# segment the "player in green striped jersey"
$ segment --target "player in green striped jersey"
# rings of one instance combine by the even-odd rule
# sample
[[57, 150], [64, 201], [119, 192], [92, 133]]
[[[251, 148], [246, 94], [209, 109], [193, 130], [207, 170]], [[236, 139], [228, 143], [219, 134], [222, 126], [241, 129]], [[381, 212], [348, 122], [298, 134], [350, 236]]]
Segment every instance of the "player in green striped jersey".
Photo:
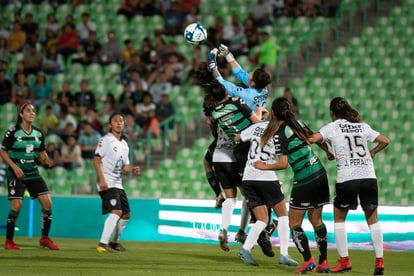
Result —
[[29, 103], [23, 103], [18, 110], [18, 117], [16, 125], [8, 130], [4, 138], [1, 148], [1, 155], [3, 159], [8, 165], [6, 174], [7, 178], [8, 196], [11, 205], [11, 209], [8, 215], [6, 235], [5, 249], [11, 249], [18, 250], [20, 249], [13, 241], [15, 225], [21, 208], [25, 190], [27, 189], [32, 199], [38, 199], [42, 207], [41, 215], [42, 227], [41, 231], [42, 235], [40, 239], [39, 244], [50, 249], [55, 250], [60, 249], [48, 236], [50, 230], [52, 218], [52, 203], [46, 183], [39, 173], [38, 167], [38, 163], [42, 163], [52, 167], [53, 162], [49, 159], [45, 149], [44, 136], [40, 129], [32, 124], [36, 115], [34, 106]]
[[[271, 119], [262, 136], [261, 145], [265, 145], [269, 139], [273, 139], [278, 160], [275, 164], [269, 164], [259, 161], [255, 161], [255, 167], [259, 169], [268, 170], [281, 170], [287, 168], [289, 163], [294, 173], [293, 182], [293, 186], [289, 203], [289, 224], [294, 242], [299, 251], [302, 255], [305, 263], [297, 270], [293, 273], [305, 273], [316, 268], [316, 273], [329, 272], [329, 267], [327, 261], [327, 230], [325, 225], [322, 220], [322, 211], [323, 205], [329, 204], [329, 190], [328, 181], [325, 169], [319, 159], [313, 151], [308, 140], [313, 132], [301, 122], [297, 121], [291, 109], [290, 104], [286, 98], [277, 98], [272, 102]], [[318, 267], [316, 267], [315, 261], [311, 254], [307, 237], [301, 225], [307, 211], [309, 219], [314, 228], [317, 243], [320, 254]], [[333, 153], [329, 151], [329, 149], [326, 144], [318, 145], [326, 152], [330, 160], [334, 159]]]

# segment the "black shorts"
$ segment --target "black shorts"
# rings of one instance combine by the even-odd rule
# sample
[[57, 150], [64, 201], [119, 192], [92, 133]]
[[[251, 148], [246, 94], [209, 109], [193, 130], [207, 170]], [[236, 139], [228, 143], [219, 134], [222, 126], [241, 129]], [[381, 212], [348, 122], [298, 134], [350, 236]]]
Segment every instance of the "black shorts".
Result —
[[9, 177], [7, 180], [8, 192], [8, 199], [23, 199], [26, 188], [27, 189], [32, 199], [36, 199], [39, 195], [48, 194], [49, 192], [48, 188], [44, 180], [41, 176], [37, 176], [39, 177], [28, 179], [17, 179], [13, 177]]
[[243, 187], [246, 199], [247, 199], [247, 207], [252, 208], [258, 206], [265, 205], [271, 207], [280, 202], [284, 199], [284, 195], [280, 184], [278, 180], [272, 181], [262, 181], [248, 180], [243, 182]]
[[242, 183], [242, 178], [240, 174], [238, 173], [237, 168], [237, 164], [234, 162], [216, 162], [212, 165], [214, 165], [215, 174], [223, 189], [230, 189], [235, 188], [241, 185]]
[[106, 214], [109, 213], [114, 210], [122, 210], [122, 213], [125, 214], [130, 212], [130, 209], [128, 199], [124, 190], [115, 188], [111, 188], [106, 191], [100, 191], [99, 194], [102, 200], [102, 214]]
[[356, 180], [347, 181], [342, 183], [336, 183], [335, 190], [334, 206], [339, 209], [346, 210], [352, 209], [353, 210], [357, 209], [358, 203], [358, 196], [362, 208], [364, 211], [368, 211], [376, 209], [378, 205], [378, 192], [377, 179], [360, 179]]
[[247, 142], [243, 142], [239, 143], [234, 147], [234, 151], [233, 152], [236, 160], [237, 166], [237, 170], [240, 175], [243, 176], [244, 169], [247, 161], [249, 149], [250, 149], [250, 143], [248, 140]]
[[289, 207], [293, 209], [304, 210], [317, 208], [321, 206], [325, 205], [329, 203], [329, 188], [328, 179], [326, 173], [310, 183], [303, 185], [297, 187], [293, 186], [289, 202]]
[[206, 161], [210, 164], [211, 164], [214, 162], [212, 161], [214, 149], [216, 148], [217, 140], [218, 139], [214, 139], [211, 144], [210, 144], [204, 157]]

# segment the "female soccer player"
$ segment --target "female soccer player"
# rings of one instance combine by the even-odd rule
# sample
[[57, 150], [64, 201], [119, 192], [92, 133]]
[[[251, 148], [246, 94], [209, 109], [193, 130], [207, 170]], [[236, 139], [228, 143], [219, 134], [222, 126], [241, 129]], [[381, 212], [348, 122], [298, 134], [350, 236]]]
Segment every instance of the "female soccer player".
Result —
[[121, 175], [121, 171], [137, 174], [140, 174], [140, 167], [130, 165], [129, 156], [129, 148], [125, 138], [122, 133], [125, 126], [123, 115], [119, 113], [114, 113], [110, 115], [108, 123], [109, 129], [109, 133], [102, 137], [95, 151], [94, 165], [98, 178], [98, 187], [99, 194], [102, 200], [102, 214], [110, 213], [105, 221], [103, 230], [99, 244], [97, 248], [97, 253], [113, 253], [127, 250], [117, 240], [122, 233], [130, 216], [130, 210], [127, 196], [124, 190]]
[[[260, 144], [262, 148], [271, 141], [274, 141], [278, 161], [274, 163], [263, 162], [259, 160], [254, 163], [255, 168], [263, 170], [279, 170], [286, 169], [289, 163], [294, 173], [293, 182], [293, 187], [291, 192], [289, 214], [289, 223], [294, 243], [303, 257], [305, 263], [293, 273], [305, 273], [312, 270], [316, 267], [315, 261], [310, 252], [308, 239], [304, 231], [301, 226], [305, 213], [308, 212], [309, 219], [314, 229], [318, 247], [320, 252], [319, 259], [319, 264], [315, 272], [329, 272], [329, 267], [327, 261], [327, 230], [322, 220], [322, 206], [329, 203], [329, 189], [326, 171], [318, 158], [312, 150], [309, 144], [308, 140], [312, 132], [302, 123], [297, 121], [294, 114], [291, 109], [289, 101], [285, 98], [277, 98], [272, 102], [271, 119], [263, 133]], [[329, 159], [333, 159], [333, 155], [325, 144], [319, 146], [326, 151]]]
[[10, 201], [11, 209], [8, 215], [6, 235], [5, 249], [19, 250], [20, 249], [13, 241], [15, 225], [22, 206], [22, 202], [25, 190], [27, 189], [32, 199], [37, 198], [42, 206], [41, 215], [42, 235], [39, 242], [40, 246], [46, 247], [52, 250], [58, 250], [59, 246], [54, 243], [48, 236], [50, 230], [52, 219], [52, 201], [46, 183], [39, 173], [38, 166], [38, 162], [52, 167], [53, 162], [49, 159], [45, 149], [44, 136], [40, 129], [33, 125], [36, 113], [33, 105], [29, 103], [23, 103], [18, 110], [18, 116], [16, 125], [7, 131], [2, 144], [1, 151], [1, 155], [4, 161], [8, 164], [7, 175], [8, 198]]
[[272, 171], [260, 170], [254, 167], [254, 162], [260, 160], [268, 164], [272, 164], [276, 162], [275, 143], [273, 139], [269, 139], [266, 144], [261, 145], [261, 140], [262, 134], [268, 124], [267, 121], [252, 125], [248, 128], [242, 131], [240, 135], [236, 135], [236, 141], [250, 141], [250, 145], [247, 162], [244, 171], [242, 184], [248, 204], [256, 218], [256, 222], [251, 229], [243, 246], [239, 251], [238, 255], [246, 264], [253, 265], [258, 265], [256, 261], [251, 256], [250, 252], [259, 236], [263, 231], [269, 222], [268, 206], [272, 207], [279, 219], [278, 230], [280, 241], [280, 254], [279, 263], [291, 266], [296, 266], [299, 264], [288, 255], [289, 237], [289, 224], [284, 195], [276, 174]]
[[[358, 204], [358, 196], [366, 218], [371, 234], [376, 259], [374, 275], [383, 275], [384, 271], [383, 252], [383, 241], [382, 230], [378, 220], [377, 208], [378, 204], [378, 188], [376, 176], [372, 158], [389, 144], [389, 139], [373, 129], [366, 123], [362, 122], [358, 112], [352, 108], [346, 100], [340, 97], [337, 97], [331, 100], [330, 107], [330, 115], [333, 121], [320, 129], [320, 133], [314, 133], [309, 141], [313, 142], [326, 141], [331, 143], [333, 149], [335, 154], [338, 171], [335, 188], [334, 211], [334, 230], [337, 249], [340, 256], [336, 267], [331, 269], [332, 272], [348, 271], [352, 269], [352, 265], [349, 259], [345, 223], [347, 214], [350, 209], [355, 210]], [[367, 144], [368, 141], [378, 143], [375, 147], [369, 150]]]

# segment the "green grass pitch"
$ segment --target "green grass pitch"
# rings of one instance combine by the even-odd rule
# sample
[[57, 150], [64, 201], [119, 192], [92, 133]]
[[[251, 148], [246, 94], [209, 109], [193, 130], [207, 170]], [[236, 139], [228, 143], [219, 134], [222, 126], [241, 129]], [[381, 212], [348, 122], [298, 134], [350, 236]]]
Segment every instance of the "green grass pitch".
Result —
[[[255, 267], [245, 265], [237, 256], [237, 251], [241, 246], [232, 244], [230, 252], [222, 252], [218, 245], [206, 244], [174, 243], [144, 242], [125, 241], [121, 243], [127, 248], [126, 252], [111, 254], [98, 254], [95, 250], [98, 240], [72, 239], [55, 238], [53, 239], [62, 249], [58, 251], [52, 251], [38, 246], [38, 238], [30, 238], [16, 237], [15, 242], [23, 249], [18, 251], [0, 249], [0, 275], [106, 275], [210, 275], [253, 275], [257, 276], [266, 275], [292, 275], [295, 268], [277, 264], [279, 247], [274, 247], [276, 255], [273, 259], [263, 255], [259, 247], [255, 246], [252, 255], [261, 266]], [[414, 259], [414, 252], [388, 252], [384, 253], [385, 263], [385, 275], [414, 275], [411, 263]], [[374, 267], [374, 251], [351, 250], [350, 254], [353, 270], [344, 275], [372, 275]], [[334, 250], [328, 250], [328, 260], [331, 266], [335, 265], [338, 253]], [[301, 257], [296, 248], [289, 247], [289, 254], [301, 262]], [[313, 249], [313, 254], [317, 257], [317, 251]], [[0, 240], [4, 242], [4, 236]]]

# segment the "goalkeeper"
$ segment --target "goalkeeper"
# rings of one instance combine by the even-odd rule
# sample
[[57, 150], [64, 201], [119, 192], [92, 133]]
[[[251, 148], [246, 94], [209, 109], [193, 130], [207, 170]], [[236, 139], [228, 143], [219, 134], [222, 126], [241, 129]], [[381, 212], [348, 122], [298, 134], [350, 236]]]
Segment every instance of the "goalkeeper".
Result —
[[[210, 51], [208, 58], [210, 72], [212, 72], [213, 76], [225, 87], [230, 97], [239, 97], [244, 100], [249, 107], [255, 112], [257, 106], [265, 107], [268, 97], [268, 91], [267, 87], [271, 82], [270, 75], [265, 70], [258, 68], [249, 73], [242, 69], [242, 67], [238, 64], [233, 55], [225, 45], [221, 44], [219, 49], [215, 48]], [[230, 64], [232, 71], [235, 76], [246, 88], [238, 86], [231, 82], [223, 79], [217, 67], [216, 59], [217, 55], [225, 57], [226, 61]]]

